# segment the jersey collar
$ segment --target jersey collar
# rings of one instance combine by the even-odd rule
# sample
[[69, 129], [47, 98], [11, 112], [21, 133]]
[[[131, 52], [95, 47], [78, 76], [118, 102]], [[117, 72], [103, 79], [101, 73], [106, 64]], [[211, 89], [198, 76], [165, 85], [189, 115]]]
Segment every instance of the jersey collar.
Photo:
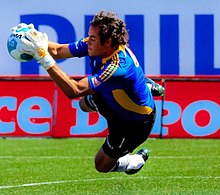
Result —
[[116, 54], [120, 51], [124, 51], [122, 52], [125, 53], [125, 46], [123, 45], [119, 45], [118, 49], [112, 54], [111, 55], [107, 57], [102, 59], [102, 64], [107, 64], [105, 63], [109, 60]]

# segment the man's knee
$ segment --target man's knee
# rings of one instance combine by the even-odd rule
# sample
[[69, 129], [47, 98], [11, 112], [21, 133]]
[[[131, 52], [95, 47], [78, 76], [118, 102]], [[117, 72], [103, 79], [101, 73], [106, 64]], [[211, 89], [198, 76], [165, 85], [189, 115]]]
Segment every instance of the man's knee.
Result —
[[95, 159], [95, 169], [99, 172], [106, 173], [110, 171], [112, 169], [110, 169], [101, 162], [99, 160]]
[[82, 97], [79, 101], [79, 105], [82, 111], [87, 112], [92, 112], [97, 111], [97, 108], [95, 104], [92, 99], [91, 95], [89, 95]]
[[95, 167], [98, 172], [101, 172], [106, 173], [111, 171], [114, 167], [117, 161], [117, 159], [114, 159], [110, 157], [105, 154], [102, 148], [101, 148], [96, 155], [95, 160]]

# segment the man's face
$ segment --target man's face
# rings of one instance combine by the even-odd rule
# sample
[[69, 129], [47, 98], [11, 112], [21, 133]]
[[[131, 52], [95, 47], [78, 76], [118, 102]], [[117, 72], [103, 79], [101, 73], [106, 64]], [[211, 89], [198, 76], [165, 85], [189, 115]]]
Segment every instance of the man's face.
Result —
[[89, 38], [88, 43], [87, 41], [88, 48], [88, 52], [89, 56], [97, 56], [102, 57], [100, 58], [106, 57], [107, 50], [108, 48], [104, 45], [106, 44], [102, 45], [101, 46], [99, 33], [99, 29], [98, 27], [90, 26], [88, 34]]

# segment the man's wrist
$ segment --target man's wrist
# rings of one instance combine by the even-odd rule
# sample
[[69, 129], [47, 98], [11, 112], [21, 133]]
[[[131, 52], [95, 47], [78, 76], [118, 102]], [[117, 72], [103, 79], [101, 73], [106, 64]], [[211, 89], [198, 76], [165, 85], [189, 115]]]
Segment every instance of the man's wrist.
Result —
[[53, 64], [54, 66], [56, 62], [55, 61], [49, 53], [46, 54], [48, 55], [46, 55], [42, 58], [39, 59], [38, 62], [39, 63], [47, 70], [53, 66]]

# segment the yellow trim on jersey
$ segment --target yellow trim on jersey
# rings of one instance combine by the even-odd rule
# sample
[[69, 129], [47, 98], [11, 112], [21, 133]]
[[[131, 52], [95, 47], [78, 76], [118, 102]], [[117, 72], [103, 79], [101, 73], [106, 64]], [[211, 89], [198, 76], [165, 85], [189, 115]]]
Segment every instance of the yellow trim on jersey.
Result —
[[119, 58], [117, 53], [116, 55], [112, 57], [112, 61], [108, 66], [101, 74], [99, 77], [103, 82], [104, 82], [110, 78], [114, 73], [117, 69], [119, 64]]
[[110, 60], [113, 56], [118, 54], [119, 51], [123, 51], [124, 55], [125, 53], [125, 46], [123, 45], [119, 45], [118, 49], [111, 55], [108, 57], [102, 59], [102, 64], [106, 64], [107, 60]]
[[148, 114], [148, 115], [153, 111], [151, 107], [145, 106], [140, 106], [133, 102], [129, 97], [124, 90], [118, 89], [114, 90], [113, 91], [113, 95], [115, 99], [121, 106], [127, 110], [132, 111], [136, 113], [143, 114]]
[[88, 42], [89, 38], [90, 37], [85, 37], [87, 38], [83, 38], [82, 42]]
[[111, 58], [111, 62], [108, 66], [101, 74], [99, 77], [103, 82], [104, 82], [110, 78], [114, 73], [117, 70], [120, 60], [118, 53], [120, 51], [122, 51], [125, 55], [125, 49], [124, 45], [119, 45], [118, 49], [111, 55], [109, 57], [105, 58], [102, 59], [102, 64], [106, 64], [107, 60], [110, 60]]

